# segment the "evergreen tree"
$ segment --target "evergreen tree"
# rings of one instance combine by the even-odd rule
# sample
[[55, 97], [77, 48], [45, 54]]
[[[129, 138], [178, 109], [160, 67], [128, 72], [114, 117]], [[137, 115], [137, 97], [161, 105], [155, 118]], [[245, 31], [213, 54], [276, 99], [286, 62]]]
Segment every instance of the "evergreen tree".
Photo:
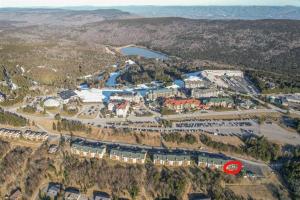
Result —
[[53, 127], [52, 125], [53, 130], [56, 130], [56, 125], [54, 121], [53, 123]]

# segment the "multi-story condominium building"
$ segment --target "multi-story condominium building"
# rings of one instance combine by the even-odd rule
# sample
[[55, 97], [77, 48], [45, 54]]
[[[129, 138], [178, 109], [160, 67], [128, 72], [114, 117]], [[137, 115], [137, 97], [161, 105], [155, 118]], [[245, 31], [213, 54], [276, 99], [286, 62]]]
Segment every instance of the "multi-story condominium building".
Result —
[[160, 97], [167, 98], [178, 96], [180, 96], [180, 91], [179, 93], [178, 89], [174, 88], [159, 88], [161, 89], [157, 89], [149, 91], [148, 95], [147, 96], [148, 99], [150, 100], [154, 100]]
[[22, 135], [25, 139], [32, 140], [40, 140], [44, 141], [48, 139], [48, 133], [44, 132], [40, 132], [28, 130], [26, 130]]
[[191, 89], [198, 88], [207, 88], [209, 86], [209, 82], [205, 80], [204, 79], [197, 76], [191, 76], [191, 77], [184, 79], [184, 82], [185, 88]]
[[191, 165], [191, 158], [189, 155], [181, 154], [175, 154], [171, 153], [169, 154], [154, 154], [153, 157], [153, 161], [155, 165], [176, 166], [187, 166]]
[[143, 150], [134, 150], [116, 149], [112, 149], [110, 152], [110, 159], [119, 161], [129, 163], [136, 164], [144, 164], [146, 159], [147, 152]]
[[27, 130], [23, 133], [21, 130], [17, 130], [1, 128], [0, 131], [0, 136], [1, 136], [14, 139], [23, 137], [24, 139], [31, 140], [39, 140], [44, 141], [48, 139], [48, 134], [45, 132], [39, 132], [35, 131]]
[[96, 146], [74, 143], [71, 147], [71, 153], [85, 157], [97, 158], [102, 159], [105, 154], [106, 150], [106, 146], [102, 145], [103, 146]]
[[198, 166], [203, 167], [207, 167], [213, 169], [222, 169], [225, 163], [228, 162], [228, 159], [223, 157], [217, 156], [212, 156], [204, 154], [198, 156]]
[[221, 91], [216, 88], [196, 88], [192, 90], [191, 96], [194, 98], [201, 98], [218, 97], [221, 93], [222, 95], [222, 91]]
[[186, 110], [206, 109], [210, 108], [206, 105], [202, 104], [199, 100], [193, 99], [167, 99], [164, 104], [164, 106], [171, 110], [173, 110], [177, 112], [180, 112]]
[[22, 131], [18, 130], [14, 130], [10, 129], [0, 128], [0, 136], [8, 138], [15, 139], [20, 138], [22, 134]]
[[222, 97], [224, 98], [210, 98], [206, 104], [207, 105], [210, 107], [213, 106], [219, 107], [223, 107], [232, 108], [234, 104], [234, 102], [232, 98], [226, 97]]

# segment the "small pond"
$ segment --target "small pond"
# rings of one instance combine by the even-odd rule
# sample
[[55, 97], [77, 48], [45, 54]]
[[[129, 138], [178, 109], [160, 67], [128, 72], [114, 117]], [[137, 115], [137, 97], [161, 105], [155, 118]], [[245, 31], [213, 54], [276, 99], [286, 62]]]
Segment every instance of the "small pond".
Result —
[[138, 56], [146, 58], [151, 58], [164, 60], [168, 59], [168, 56], [162, 53], [154, 51], [144, 48], [137, 47], [131, 46], [129, 47], [125, 47], [121, 49], [121, 53], [124, 55], [129, 56]]

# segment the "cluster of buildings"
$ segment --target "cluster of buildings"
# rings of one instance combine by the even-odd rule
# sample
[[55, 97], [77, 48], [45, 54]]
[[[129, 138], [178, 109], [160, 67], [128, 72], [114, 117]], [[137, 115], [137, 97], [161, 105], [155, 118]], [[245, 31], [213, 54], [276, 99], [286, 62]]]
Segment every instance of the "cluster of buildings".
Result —
[[209, 109], [209, 106], [207, 105], [202, 104], [200, 100], [194, 99], [166, 99], [164, 103], [164, 106], [170, 110], [173, 110], [177, 112], [188, 111], [194, 110], [198, 110], [202, 109], [203, 110]]
[[[226, 88], [237, 88], [235, 89], [247, 88], [247, 86], [243, 81], [239, 82], [239, 79], [244, 79], [244, 75], [242, 71], [236, 70], [204, 70], [189, 76], [182, 80], [180, 85], [174, 85], [171, 87], [164, 87], [158, 84], [154, 87], [146, 85], [143, 87], [137, 86], [124, 89], [110, 88], [106, 89], [88, 88], [82, 88], [78, 90], [62, 90], [58, 94], [61, 103], [65, 104], [72, 100], [79, 99], [83, 103], [104, 103], [110, 112], [118, 117], [127, 117], [130, 108], [141, 108], [145, 107], [145, 101], [151, 104], [154, 104], [155, 110], [161, 110], [161, 105], [171, 110], [178, 112], [195, 110], [208, 109], [215, 106], [232, 108], [234, 104], [233, 100], [229, 97], [225, 95]], [[58, 105], [58, 101], [56, 103], [53, 99], [48, 102], [51, 105]], [[162, 104], [157, 102], [157, 101], [165, 100]]]
[[[113, 148], [108, 150], [105, 145], [99, 146], [94, 146], [90, 144], [77, 143], [73, 143], [71, 147], [71, 153], [84, 157], [95, 158], [102, 159], [107, 151], [109, 159], [121, 162], [133, 164], [145, 164], [148, 152], [144, 149]], [[194, 162], [198, 162], [198, 166], [202, 167], [206, 167], [214, 169], [222, 169], [223, 166], [229, 159], [221, 155], [210, 154], [206, 153], [202, 153], [198, 156], [198, 160], [194, 160], [189, 154], [180, 152], [181, 153], [173, 152], [162, 152], [158, 151], [154, 153], [149, 153], [149, 156], [152, 160], [155, 165], [166, 166], [174, 166], [172, 167], [181, 166], [190, 166]]]
[[5, 128], [0, 128], [0, 136], [11, 139], [16, 139], [23, 138], [28, 140], [39, 141], [46, 141], [48, 138], [48, 133], [44, 132], [41, 132], [29, 130], [24, 131], [24, 132], [20, 130], [9, 129]]

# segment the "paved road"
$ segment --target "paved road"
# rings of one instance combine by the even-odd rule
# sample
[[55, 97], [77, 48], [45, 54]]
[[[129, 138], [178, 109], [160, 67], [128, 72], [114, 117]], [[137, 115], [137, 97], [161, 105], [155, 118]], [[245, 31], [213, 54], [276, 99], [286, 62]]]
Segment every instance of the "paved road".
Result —
[[[72, 139], [85, 141], [89, 142], [94, 143], [109, 145], [112, 147], [119, 147], [117, 146], [128, 148], [137, 148], [144, 149], [150, 152], [167, 151], [167, 149], [162, 147], [154, 147], [145, 145], [141, 145], [124, 143], [119, 143], [108, 141], [103, 141], [86, 138], [75, 136], [74, 135]], [[226, 156], [242, 161], [244, 165], [248, 168], [254, 169], [259, 173], [265, 168], [269, 169], [268, 165], [261, 162], [253, 161], [246, 160], [238, 157], [234, 157], [226, 155]], [[202, 152], [208, 153], [212, 153], [213, 152], [204, 151], [192, 150], [181, 148], [172, 149], [172, 151], [175, 151], [182, 152], [182, 151], [190, 153], [192, 155], [197, 155]], [[60, 135], [60, 134], [50, 132], [45, 129], [42, 125], [38, 124], [36, 125], [42, 130], [48, 132], [50, 138], [53, 139], [59, 139]], [[22, 116], [30, 118], [32, 120], [40, 119], [41, 117], [34, 116], [23, 114], [22, 115]], [[63, 136], [67, 139], [70, 139], [71, 136], [67, 134]], [[43, 118], [48, 118], [52, 120], [53, 116], [47, 116]], [[10, 109], [10, 111], [14, 111], [14, 109]], [[90, 120], [85, 120], [88, 121]]]

